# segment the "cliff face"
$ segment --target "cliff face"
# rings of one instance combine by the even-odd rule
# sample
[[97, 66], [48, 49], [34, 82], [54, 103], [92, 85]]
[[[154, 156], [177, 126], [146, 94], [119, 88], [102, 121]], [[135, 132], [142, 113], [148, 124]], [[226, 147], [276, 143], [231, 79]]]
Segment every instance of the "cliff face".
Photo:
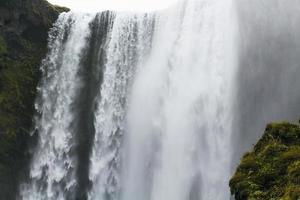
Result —
[[57, 18], [60, 12], [67, 11], [67, 9], [51, 5], [46, 0], [0, 0], [0, 199], [8, 200], [13, 199], [17, 189], [18, 181], [29, 160], [28, 145], [32, 138], [30, 139], [30, 132], [34, 110], [34, 102], [39, 75], [39, 65], [47, 50], [47, 44], [48, 30], [51, 28], [52, 24]]
[[267, 126], [265, 133], [258, 143], [254, 146], [254, 150], [244, 155], [239, 166], [238, 167], [236, 172], [230, 182], [231, 191], [236, 200], [272, 200], [296, 200], [300, 199], [300, 128], [298, 124], [282, 123], [274, 123]]

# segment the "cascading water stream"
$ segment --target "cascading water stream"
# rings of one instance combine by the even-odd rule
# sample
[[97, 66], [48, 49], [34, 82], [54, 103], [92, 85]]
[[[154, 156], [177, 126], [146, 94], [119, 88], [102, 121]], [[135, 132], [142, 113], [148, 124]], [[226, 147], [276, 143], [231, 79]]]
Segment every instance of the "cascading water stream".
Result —
[[59, 200], [66, 199], [74, 199], [74, 189], [76, 186], [75, 170], [76, 172], [76, 160], [73, 149], [75, 145], [74, 130], [73, 121], [74, 123], [74, 115], [72, 105], [81, 86], [81, 79], [78, 73], [80, 66], [80, 60], [81, 52], [85, 45], [90, 33], [88, 26], [94, 16], [86, 15], [62, 14], [51, 31], [49, 41], [49, 45], [50, 53], [44, 61], [42, 67], [43, 74], [44, 76], [39, 89], [40, 95], [36, 105], [39, 115], [35, 123], [37, 131], [39, 135], [39, 143], [31, 165], [30, 176], [30, 183], [21, 187], [21, 195], [22, 199], [34, 200], [51, 199]]
[[32, 162], [29, 181], [21, 187], [20, 199], [28, 200], [86, 199], [95, 200], [222, 200], [230, 198], [228, 183], [230, 174], [231, 148], [230, 149], [233, 86], [236, 67], [236, 23], [234, 0], [187, 0], [168, 9], [148, 14], [140, 14], [105, 12], [96, 15], [74, 14], [62, 14], [51, 31], [49, 43], [50, 52], [43, 64], [43, 77], [40, 87], [40, 96], [37, 109], [39, 114], [35, 123], [39, 139]]
[[104, 65], [104, 77], [103, 83], [100, 89], [100, 94], [98, 98], [98, 106], [95, 112], [96, 119], [95, 124], [96, 133], [95, 134], [95, 142], [91, 159], [90, 179], [93, 183], [93, 187], [89, 198], [102, 200], [109, 199], [118, 199], [120, 188], [119, 182], [120, 162], [120, 150], [125, 129], [124, 120], [126, 113], [128, 93], [136, 70], [137, 63], [139, 63], [151, 45], [152, 25], [153, 23], [151, 15], [135, 15], [122, 13], [116, 15], [112, 29], [110, 33], [110, 39], [106, 48], [107, 55], [106, 59], [107, 61]]

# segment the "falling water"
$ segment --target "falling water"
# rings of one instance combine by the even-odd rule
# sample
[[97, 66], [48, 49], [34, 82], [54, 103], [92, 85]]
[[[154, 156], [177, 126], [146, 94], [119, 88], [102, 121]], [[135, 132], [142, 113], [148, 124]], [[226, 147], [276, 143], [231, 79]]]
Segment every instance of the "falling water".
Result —
[[171, 199], [175, 200], [220, 199], [225, 199], [229, 198], [227, 183], [229, 176], [231, 119], [231, 111], [232, 75], [235, 69], [234, 48], [234, 40], [235, 28], [232, 3], [228, 1], [189, 1], [162, 14], [157, 17], [152, 50], [152, 54], [147, 62], [138, 73], [133, 86], [128, 114], [128, 129], [125, 136], [124, 177], [122, 200], [160, 200]]
[[137, 65], [143, 58], [150, 46], [151, 37], [152, 33], [153, 19], [151, 15], [135, 15], [123, 13], [116, 15], [113, 26], [110, 33], [110, 40], [106, 47], [107, 56], [106, 58], [107, 62], [104, 65], [104, 75], [103, 82], [100, 88], [100, 92], [98, 98], [98, 105], [95, 114], [95, 142], [91, 159], [91, 164], [90, 179], [93, 183], [93, 187], [90, 195], [90, 199], [117, 199], [119, 195], [120, 185], [119, 175], [121, 158], [120, 157], [120, 150], [124, 133], [126, 128], [125, 119], [128, 101], [127, 101], [129, 89], [131, 87]]
[[66, 199], [73, 199], [73, 192], [76, 185], [75, 173], [76, 167], [76, 159], [74, 155], [73, 149], [75, 142], [73, 133], [74, 129], [73, 123], [74, 117], [72, 105], [81, 86], [80, 84], [81, 80], [78, 74], [80, 63], [81, 52], [85, 45], [90, 33], [88, 27], [89, 22], [93, 16], [86, 15], [62, 14], [51, 31], [49, 39], [49, 45], [50, 53], [44, 61], [42, 67], [43, 75], [43, 79], [39, 89], [40, 93], [36, 106], [39, 115], [36, 121], [36, 130], [39, 135], [39, 143], [33, 159], [30, 174], [31, 179], [29, 184], [24, 186], [21, 190], [22, 199], [34, 200], [51, 199], [55, 199], [59, 200]]
[[26, 200], [89, 199], [94, 200], [222, 200], [230, 198], [228, 185], [232, 151], [230, 140], [231, 136], [233, 86], [236, 67], [236, 25], [235, 8], [232, 0], [187, 0], [168, 9], [147, 14], [104, 12], [94, 15], [69, 13], [61, 15], [50, 33], [49, 46], [50, 51], [42, 66], [43, 77], [39, 88], [40, 96], [37, 100], [36, 132], [40, 138], [32, 161], [29, 180], [21, 186], [20, 198]]

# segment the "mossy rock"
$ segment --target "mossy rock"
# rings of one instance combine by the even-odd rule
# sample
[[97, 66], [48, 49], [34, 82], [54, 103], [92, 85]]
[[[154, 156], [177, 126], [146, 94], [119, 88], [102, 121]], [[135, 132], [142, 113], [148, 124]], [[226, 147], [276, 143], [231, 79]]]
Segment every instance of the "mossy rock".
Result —
[[298, 160], [289, 165], [288, 170], [288, 177], [291, 182], [295, 184], [300, 184], [300, 160]]
[[2, 35], [0, 33], [0, 56], [1, 56], [7, 53], [7, 48], [6, 43]]
[[234, 195], [236, 200], [300, 200], [300, 131], [299, 124], [294, 124], [286, 122], [274, 123], [268, 125], [263, 136], [254, 147], [253, 151], [245, 154], [242, 160], [230, 182], [231, 193]]
[[53, 4], [48, 3], [48, 8], [58, 13], [68, 12], [71, 10], [69, 8], [61, 6], [55, 5], [51, 5]]
[[28, 175], [27, 167], [29, 166], [30, 157], [29, 146], [35, 142], [35, 137], [31, 137], [31, 130], [34, 111], [34, 106], [37, 90], [37, 86], [40, 76], [39, 66], [47, 51], [47, 42], [48, 32], [54, 22], [57, 18], [60, 12], [68, 11], [68, 9], [50, 4], [44, 0], [0, 0], [0, 7], [1, 11], [0, 18], [0, 116], [0, 198], [5, 200], [16, 199], [17, 190], [20, 181]]

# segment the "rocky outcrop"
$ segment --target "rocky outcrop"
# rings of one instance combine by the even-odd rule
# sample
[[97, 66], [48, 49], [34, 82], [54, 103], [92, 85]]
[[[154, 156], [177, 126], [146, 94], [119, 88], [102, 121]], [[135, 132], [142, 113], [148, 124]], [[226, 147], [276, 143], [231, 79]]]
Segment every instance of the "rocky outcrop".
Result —
[[300, 200], [300, 129], [299, 124], [293, 124], [284, 122], [282, 123], [277, 123], [269, 124], [267, 127], [264, 135], [254, 147], [253, 151], [245, 154], [241, 161], [241, 162], [237, 169], [235, 174], [230, 181], [230, 186], [232, 194], [234, 195], [236, 200]]
[[0, 200], [7, 200], [14, 199], [17, 192], [18, 182], [21, 178], [29, 160], [28, 146], [30, 141], [30, 132], [34, 110], [34, 102], [39, 75], [39, 66], [42, 59], [45, 55], [47, 51], [47, 44], [48, 30], [51, 28], [52, 24], [57, 18], [60, 12], [68, 11], [68, 9], [52, 5], [44, 0], [0, 0]]

